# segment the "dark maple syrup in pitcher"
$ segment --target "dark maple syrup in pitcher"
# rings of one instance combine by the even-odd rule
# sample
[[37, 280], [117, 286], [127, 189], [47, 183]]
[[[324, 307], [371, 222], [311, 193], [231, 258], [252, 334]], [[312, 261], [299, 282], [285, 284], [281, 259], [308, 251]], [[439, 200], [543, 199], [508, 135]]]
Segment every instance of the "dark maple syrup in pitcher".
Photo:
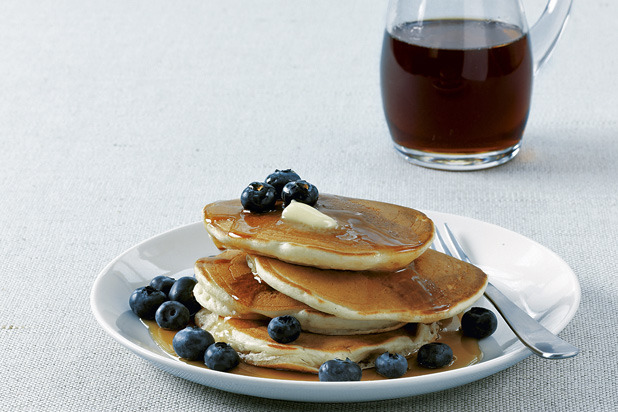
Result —
[[502, 150], [516, 145], [521, 139], [528, 116], [533, 75], [531, 51], [528, 37], [517, 26], [489, 20], [444, 19], [405, 23], [385, 33], [381, 64], [382, 97], [387, 122], [394, 142], [402, 147], [426, 152], [447, 153], [476, 153]]

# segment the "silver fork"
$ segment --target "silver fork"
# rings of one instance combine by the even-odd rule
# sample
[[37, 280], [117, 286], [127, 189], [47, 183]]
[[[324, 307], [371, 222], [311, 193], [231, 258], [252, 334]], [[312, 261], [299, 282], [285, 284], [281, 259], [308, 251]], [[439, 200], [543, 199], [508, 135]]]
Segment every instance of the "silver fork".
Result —
[[[485, 295], [493, 304], [509, 326], [522, 343], [530, 349], [534, 354], [547, 359], [562, 359], [572, 357], [578, 354], [579, 350], [573, 346], [556, 336], [531, 317], [510, 300], [489, 282], [485, 291]], [[445, 254], [459, 259], [472, 264], [446, 223], [443, 223], [447, 234], [457, 254], [453, 254], [442, 236], [439, 229], [436, 228], [437, 238]], [[431, 248], [435, 249], [434, 244]]]

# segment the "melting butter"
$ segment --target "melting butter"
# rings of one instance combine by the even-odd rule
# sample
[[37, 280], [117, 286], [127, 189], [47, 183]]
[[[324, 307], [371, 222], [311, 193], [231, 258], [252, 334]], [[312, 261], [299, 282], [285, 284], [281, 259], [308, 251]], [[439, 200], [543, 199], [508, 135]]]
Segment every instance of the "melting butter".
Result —
[[281, 217], [284, 222], [291, 223], [302, 224], [310, 227], [313, 229], [325, 230], [338, 228], [338, 225], [336, 220], [319, 211], [315, 208], [306, 204], [292, 200], [290, 204], [283, 210]]

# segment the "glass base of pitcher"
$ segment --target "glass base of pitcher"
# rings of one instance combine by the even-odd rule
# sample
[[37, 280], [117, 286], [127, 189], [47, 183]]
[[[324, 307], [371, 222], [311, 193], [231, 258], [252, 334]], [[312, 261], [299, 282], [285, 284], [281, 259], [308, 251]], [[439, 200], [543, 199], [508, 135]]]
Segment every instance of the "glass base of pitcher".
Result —
[[485, 169], [497, 166], [507, 162], [516, 156], [520, 149], [520, 143], [506, 149], [495, 151], [481, 153], [467, 154], [445, 154], [441, 153], [425, 152], [407, 148], [398, 144], [394, 144], [396, 150], [408, 161], [416, 165], [434, 169], [454, 171], [468, 171]]

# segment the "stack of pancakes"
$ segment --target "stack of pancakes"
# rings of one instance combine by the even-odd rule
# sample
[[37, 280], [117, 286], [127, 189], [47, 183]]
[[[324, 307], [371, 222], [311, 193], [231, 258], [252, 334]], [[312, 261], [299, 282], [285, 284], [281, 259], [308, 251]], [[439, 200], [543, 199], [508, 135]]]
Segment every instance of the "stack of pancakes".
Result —
[[[453, 317], [462, 312], [483, 294], [487, 281], [486, 275], [476, 267], [429, 249], [434, 233], [433, 222], [421, 212], [392, 204], [321, 194], [315, 208], [335, 220], [339, 227], [332, 229], [318, 229], [281, 218], [282, 204], [270, 212], [258, 214], [245, 211], [238, 200], [215, 202], [204, 207], [204, 225], [217, 246], [225, 251], [216, 256], [201, 258], [195, 264], [196, 279], [195, 295], [203, 309], [196, 314], [196, 324], [212, 333], [216, 340], [229, 343], [246, 363], [266, 367], [317, 373], [321, 364], [330, 359], [351, 359], [365, 368], [373, 366], [376, 357], [387, 351], [409, 356], [424, 344], [436, 340], [440, 329], [438, 322]], [[277, 343], [268, 336], [267, 327], [270, 318], [289, 314], [299, 320], [303, 331], [297, 340], [288, 344]]]

